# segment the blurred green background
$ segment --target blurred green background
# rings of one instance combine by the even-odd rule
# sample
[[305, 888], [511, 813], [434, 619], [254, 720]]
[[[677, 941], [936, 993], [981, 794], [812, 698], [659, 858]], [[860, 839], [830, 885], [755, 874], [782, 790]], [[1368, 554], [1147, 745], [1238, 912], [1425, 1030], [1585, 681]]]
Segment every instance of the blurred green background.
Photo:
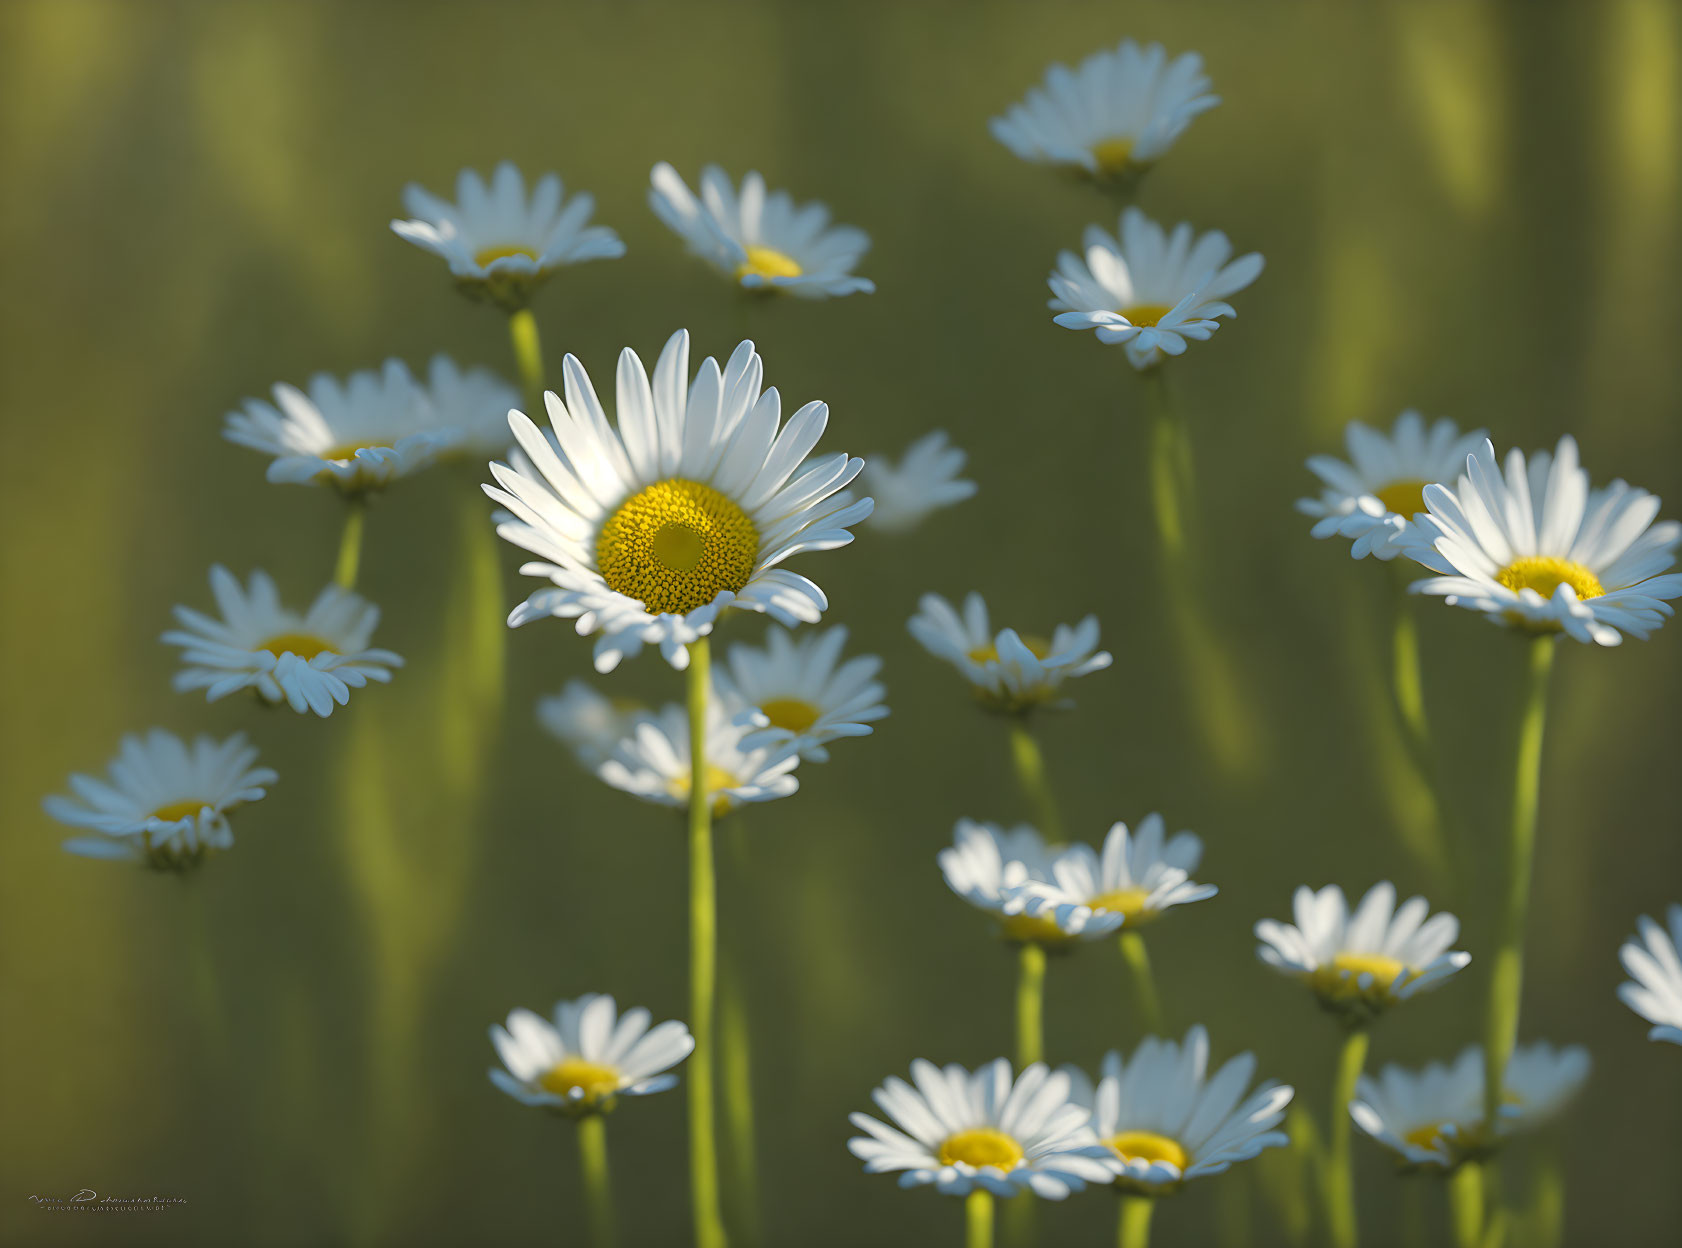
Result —
[[[649, 358], [679, 325], [721, 356], [743, 331], [736, 300], [646, 209], [649, 166], [752, 168], [871, 232], [875, 296], [754, 307], [748, 324], [786, 401], [832, 404], [828, 449], [893, 452], [934, 426], [968, 449], [980, 496], [911, 535], [804, 560], [861, 647], [884, 655], [893, 716], [869, 740], [840, 743], [791, 800], [752, 809], [723, 868], [725, 955], [748, 971], [769, 1244], [956, 1244], [958, 1204], [859, 1172], [845, 1115], [916, 1055], [975, 1064], [1008, 1049], [1013, 961], [935, 868], [955, 817], [1022, 818], [1002, 731], [904, 631], [919, 593], [985, 591], [1001, 620], [1034, 632], [1097, 611], [1115, 659], [1042, 734], [1070, 830], [1088, 839], [1154, 808], [1203, 835], [1218, 897], [1152, 929], [1160, 987], [1176, 1025], [1205, 1020], [1221, 1057], [1249, 1047], [1322, 1116], [1336, 1031], [1300, 990], [1256, 963], [1249, 928], [1304, 883], [1431, 885], [1404, 842], [1421, 809], [1382, 704], [1387, 608], [1383, 570], [1309, 537], [1291, 502], [1316, 486], [1301, 461], [1411, 404], [1531, 448], [1573, 431], [1591, 472], [1682, 498], [1678, 252], [1682, 13], [1673, 5], [593, 5], [12, 3], [0, 7], [0, 584], [0, 817], [5, 829], [0, 885], [0, 1241], [11, 1244], [581, 1244], [573, 1132], [492, 1090], [485, 1028], [512, 1008], [603, 989], [669, 1018], [685, 1012], [684, 861], [677, 820], [584, 776], [534, 724], [534, 699], [589, 669], [588, 646], [557, 621], [508, 635], [505, 683], [472, 645], [526, 589], [501, 548], [502, 607], [485, 615], [487, 506], [470, 465], [405, 481], [372, 509], [362, 589], [386, 610], [379, 637], [410, 666], [327, 721], [171, 694], [170, 606], [208, 601], [207, 566], [266, 567], [300, 601], [329, 578], [340, 512], [330, 493], [263, 484], [261, 458], [220, 439], [223, 412], [276, 382], [445, 351], [513, 373], [501, 317], [453, 295], [442, 263], [388, 233], [406, 181], [448, 190], [458, 169], [508, 158], [593, 192], [630, 255], [564, 273], [537, 300], [552, 377], [569, 350], [605, 379], [622, 344]], [[1618, 947], [1638, 915], [1682, 898], [1676, 779], [1679, 635], [1604, 652], [1567, 644], [1554, 691], [1523, 1035], [1591, 1046], [1596, 1075], [1554, 1140], [1570, 1173], [1570, 1243], [1672, 1244], [1681, 1203], [1682, 1067], [1615, 998]], [[1145, 491], [1143, 393], [1116, 350], [1051, 325], [1044, 279], [1057, 251], [1114, 213], [1099, 192], [1014, 160], [985, 129], [1054, 60], [1071, 61], [1127, 35], [1203, 52], [1223, 105], [1196, 123], [1142, 190], [1150, 214], [1222, 229], [1269, 264], [1229, 325], [1174, 367], [1196, 441], [1205, 598], [1254, 733], [1224, 759], [1206, 748], [1163, 609]], [[239, 845], [199, 878], [224, 1009], [208, 1034], [192, 988], [189, 885], [63, 854], [39, 799], [149, 725], [254, 736], [281, 782], [234, 822]], [[1483, 894], [1507, 800], [1521, 648], [1468, 613], [1422, 608], [1427, 687], [1456, 815], [1481, 875], [1455, 883], [1472, 970], [1380, 1024], [1372, 1063], [1450, 1056], [1478, 1034], [1492, 906]], [[628, 1243], [679, 1244], [687, 1231], [682, 1096], [624, 1105], [609, 1128]], [[1138, 1038], [1117, 954], [1104, 942], [1050, 968], [1049, 1055], [1087, 1063]], [[1157, 1216], [1159, 1244], [1205, 1244], [1223, 1219], [1279, 1243], [1259, 1165], [1192, 1188]], [[85, 1219], [36, 1213], [28, 1195], [81, 1188], [185, 1197], [173, 1213]], [[1388, 1243], [1402, 1191], [1376, 1146], [1356, 1142], [1368, 1242]], [[1100, 1192], [1043, 1214], [1058, 1243], [1109, 1243], [1113, 1201]], [[649, 654], [612, 677], [614, 691], [675, 700], [681, 681]]]

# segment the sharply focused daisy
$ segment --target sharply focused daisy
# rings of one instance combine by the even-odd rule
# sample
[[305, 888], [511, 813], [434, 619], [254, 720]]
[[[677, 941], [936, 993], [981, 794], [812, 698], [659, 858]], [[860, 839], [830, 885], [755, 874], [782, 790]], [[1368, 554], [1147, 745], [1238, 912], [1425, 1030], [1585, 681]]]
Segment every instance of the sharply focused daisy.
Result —
[[1108, 178], [1145, 169], [1165, 155], [1195, 118], [1218, 103], [1197, 53], [1185, 53], [1170, 60], [1161, 44], [1142, 46], [1127, 38], [1114, 48], [1094, 52], [1072, 70], [1060, 63], [1048, 68], [1042, 85], [1029, 89], [1023, 101], [989, 123], [992, 134], [1022, 160], [1077, 169], [1097, 178]]
[[870, 735], [873, 723], [889, 715], [883, 686], [875, 680], [882, 663], [876, 655], [862, 655], [840, 661], [848, 632], [843, 626], [797, 638], [775, 625], [767, 630], [764, 647], [731, 646], [725, 664], [714, 669], [713, 679], [722, 699], [742, 706], [736, 725], [748, 730], [742, 741], [743, 749], [767, 748], [796, 751], [807, 761], [827, 762], [826, 743], [840, 738]]
[[968, 455], [951, 444], [946, 432], [937, 430], [912, 443], [897, 465], [881, 456], [870, 456], [861, 479], [875, 501], [875, 509], [868, 523], [872, 529], [890, 534], [911, 531], [933, 512], [954, 505], [976, 494], [977, 483], [960, 478]]
[[1667, 915], [1669, 931], [1647, 916], [1642, 916], [1638, 923], [1639, 936], [1622, 946], [1619, 957], [1632, 979], [1619, 986], [1618, 995], [1627, 1006], [1654, 1025], [1648, 1033], [1649, 1039], [1682, 1045], [1682, 905], [1671, 905]]
[[1467, 965], [1471, 955], [1451, 948], [1460, 933], [1457, 917], [1444, 911], [1428, 917], [1430, 907], [1424, 897], [1414, 897], [1397, 907], [1395, 887], [1386, 880], [1370, 889], [1351, 915], [1343, 891], [1333, 884], [1317, 892], [1300, 886], [1293, 899], [1295, 926], [1264, 919], [1255, 925], [1259, 958], [1278, 971], [1303, 979], [1328, 1009], [1357, 1018], [1371, 1017], [1391, 1005], [1438, 986]]
[[[657, 805], [687, 807], [692, 783], [688, 714], [686, 706], [671, 703], [655, 713], [632, 717], [627, 733], [596, 771], [607, 784]], [[714, 813], [720, 815], [743, 804], [762, 802], [789, 796], [800, 787], [793, 773], [800, 756], [786, 747], [747, 749], [741, 741], [745, 730], [734, 722], [740, 706], [709, 699], [705, 740], [706, 782]]]
[[243, 804], [261, 799], [278, 777], [272, 769], [255, 766], [259, 752], [240, 733], [219, 742], [203, 735], [190, 744], [160, 728], [125, 738], [103, 781], [80, 773], [69, 778], [75, 797], [53, 796], [44, 800], [44, 809], [54, 820], [99, 834], [67, 840], [63, 848], [78, 855], [138, 862], [157, 869], [181, 870], [198, 865], [209, 851], [226, 849], [234, 842], [226, 814]]
[[1554, 453], [1509, 451], [1504, 476], [1486, 439], [1467, 460], [1459, 477], [1423, 491], [1427, 514], [1410, 523], [1401, 538], [1405, 553], [1440, 576], [1416, 583], [1415, 590], [1488, 615], [1492, 621], [1533, 632], [1563, 631], [1580, 642], [1614, 646], [1627, 634], [1644, 639], [1674, 611], [1666, 600], [1682, 596], [1682, 575], [1671, 573], [1682, 525], [1674, 521], [1654, 522], [1661, 504], [1656, 496], [1619, 480], [1602, 489], [1591, 489], [1588, 474], [1579, 466], [1576, 442], [1568, 436], [1561, 438]]
[[1073, 628], [1059, 624], [1049, 640], [1007, 628], [993, 633], [986, 604], [978, 593], [967, 595], [961, 615], [946, 599], [931, 593], [921, 597], [918, 614], [909, 621], [909, 630], [928, 652], [952, 664], [970, 683], [977, 699], [990, 709], [1020, 714], [1041, 706], [1060, 710], [1073, 704], [1062, 696], [1064, 682], [1109, 667], [1113, 657], [1097, 649], [1100, 628], [1096, 616], [1089, 615]]
[[441, 430], [454, 431], [456, 438], [448, 450], [455, 456], [483, 456], [506, 455], [514, 444], [508, 421], [508, 413], [521, 405], [519, 394], [511, 385], [489, 370], [481, 367], [459, 368], [449, 356], [439, 354], [430, 363], [425, 390], [434, 419]]
[[1075, 330], [1094, 330], [1102, 343], [1124, 345], [1130, 363], [1140, 371], [1160, 363], [1164, 355], [1177, 356], [1185, 351], [1188, 340], [1207, 340], [1219, 326], [1219, 317], [1236, 315], [1225, 299], [1255, 282], [1265, 264], [1261, 255], [1253, 252], [1232, 261], [1232, 246], [1223, 232], [1211, 231], [1194, 238], [1192, 226], [1182, 223], [1170, 233], [1131, 206], [1121, 216], [1119, 237], [1112, 237], [1098, 226], [1088, 226], [1083, 239], [1084, 257], [1064, 250], [1047, 282], [1055, 296], [1049, 303], [1058, 325]]
[[344, 382], [320, 373], [309, 382], [308, 394], [282, 382], [273, 388], [274, 404], [247, 398], [241, 411], [228, 414], [223, 434], [228, 440], [273, 456], [266, 478], [275, 483], [334, 484], [349, 495], [380, 487], [425, 467], [453, 447], [461, 435], [456, 429], [439, 427], [426, 395], [402, 361], [391, 359], [380, 370], [355, 372]]
[[637, 723], [653, 716], [648, 708], [639, 703], [607, 697], [585, 682], [575, 679], [568, 682], [560, 694], [541, 698], [537, 706], [537, 715], [541, 725], [571, 750], [580, 765], [593, 772], [612, 755], [616, 748], [632, 734]]
[[796, 554], [838, 548], [853, 540], [849, 528], [870, 515], [871, 499], [836, 500], [864, 463], [843, 453], [808, 459], [827, 424], [828, 407], [809, 402], [782, 424], [779, 392], [762, 388], [762, 363], [751, 342], [742, 342], [722, 371], [710, 356], [688, 381], [688, 331], [679, 331], [665, 344], [651, 383], [634, 351], [622, 351], [617, 374], [617, 430], [611, 426], [582, 365], [569, 354], [563, 365], [565, 398], [546, 396], [557, 449], [524, 414], [510, 414], [511, 427], [532, 469], [492, 463], [497, 484], [484, 490], [516, 517], [498, 527], [501, 536], [541, 557], [521, 570], [553, 581], [512, 612], [511, 626], [549, 615], [576, 619], [579, 635], [596, 634], [595, 666], [604, 672], [653, 643], [674, 667], [687, 667], [687, 645], [710, 633], [725, 608], [763, 612], [785, 625], [817, 621], [828, 603], [817, 584], [778, 565]]
[[246, 588], [227, 569], [217, 565], [210, 570], [210, 582], [220, 615], [219, 619], [178, 604], [173, 611], [182, 628], [164, 633], [162, 641], [182, 648], [183, 667], [172, 682], [178, 692], [203, 688], [210, 702], [247, 687], [269, 704], [285, 702], [296, 712], [329, 716], [335, 705], [347, 704], [350, 688], [363, 688], [370, 680], [386, 684], [403, 661], [397, 654], [369, 646], [380, 610], [352, 591], [333, 585], [324, 588], [304, 614], [283, 607], [273, 580], [263, 571], [253, 571]]
[[1027, 881], [1018, 888], [1013, 898], [1027, 917], [1049, 920], [1068, 936], [1092, 938], [1115, 930], [1107, 918], [1117, 916], [1130, 928], [1153, 921], [1171, 907], [1207, 899], [1218, 893], [1216, 886], [1196, 883], [1189, 877], [1200, 861], [1203, 847], [1199, 838], [1185, 830], [1166, 840], [1162, 816], [1152, 812], [1141, 821], [1135, 834], [1122, 822], [1115, 823], [1107, 835], [1101, 855], [1085, 844], [1073, 844], [1059, 854], [1052, 863], [1049, 882]]
[[702, 170], [699, 200], [672, 166], [663, 162], [653, 167], [649, 200], [656, 215], [686, 242], [689, 251], [747, 290], [769, 292], [780, 291], [812, 300], [875, 291], [874, 283], [851, 272], [871, 245], [865, 232], [851, 226], [831, 226], [829, 208], [816, 201], [796, 206], [786, 191], [768, 192], [762, 175], [749, 171], [738, 192], [722, 169], [712, 164]]
[[934, 1184], [943, 1195], [964, 1196], [979, 1188], [1006, 1198], [1025, 1191], [1057, 1201], [1091, 1183], [1107, 1183], [1111, 1173], [1089, 1124], [1089, 1111], [1070, 1101], [1070, 1076], [1035, 1063], [1013, 1080], [1010, 1062], [1000, 1058], [972, 1072], [954, 1064], [941, 1068], [923, 1059], [911, 1063], [912, 1084], [891, 1076], [871, 1096], [893, 1125], [859, 1112], [849, 1116], [853, 1125], [868, 1134], [849, 1140], [849, 1148], [870, 1173], [900, 1172], [901, 1187]]
[[551, 172], [538, 179], [528, 198], [522, 174], [511, 162], [497, 166], [488, 185], [475, 170], [463, 169], [457, 177], [457, 200], [453, 204], [412, 183], [404, 189], [404, 205], [414, 219], [391, 221], [391, 229], [401, 237], [443, 258], [463, 291], [514, 308], [525, 305], [534, 289], [565, 265], [625, 255], [624, 244], [610, 227], [587, 224], [595, 203], [589, 193], [576, 193], [567, 201], [560, 178]]
[[[1030, 917], [1023, 912], [1022, 891], [1026, 885], [1048, 883], [1053, 878], [1054, 866], [1066, 846], [1047, 846], [1037, 830], [1024, 824], [1007, 831], [997, 825], [961, 819], [956, 823], [953, 846], [939, 852], [938, 859], [945, 881], [955, 894], [999, 920], [1004, 937], [1012, 941], [1057, 945], [1066, 943], [1071, 937], [1048, 917]], [[1095, 931], [1115, 931], [1123, 921], [1121, 914], [1106, 912], [1095, 917], [1089, 926]]]
[[1092, 1110], [1092, 1126], [1106, 1150], [1114, 1185], [1131, 1193], [1156, 1196], [1174, 1192], [1186, 1181], [1224, 1172], [1234, 1163], [1252, 1159], [1266, 1149], [1289, 1143], [1279, 1126], [1295, 1091], [1290, 1086], [1267, 1082], [1245, 1098], [1255, 1073], [1255, 1057], [1248, 1052], [1231, 1059], [1212, 1075], [1208, 1075], [1209, 1041], [1204, 1026], [1190, 1028], [1183, 1042], [1155, 1037], [1145, 1038], [1127, 1061], [1115, 1050], [1105, 1056], [1096, 1089], [1083, 1072], [1067, 1066], [1074, 1101]]
[[612, 1111], [621, 1096], [643, 1096], [676, 1086], [677, 1076], [668, 1072], [690, 1055], [695, 1042], [683, 1022], [668, 1020], [650, 1028], [651, 1012], [639, 1007], [618, 1015], [613, 996], [593, 993], [556, 1005], [552, 1022], [526, 1009], [514, 1009], [505, 1026], [492, 1025], [489, 1036], [505, 1069], [491, 1068], [488, 1077], [499, 1089], [522, 1103], [554, 1110], [573, 1116]]
[[1439, 419], [1428, 426], [1418, 412], [1410, 409], [1401, 413], [1389, 435], [1357, 421], [1345, 428], [1348, 462], [1329, 455], [1314, 455], [1306, 465], [1325, 483], [1319, 498], [1297, 500], [1297, 510], [1317, 519], [1310, 533], [1318, 539], [1336, 535], [1352, 539], [1351, 555], [1357, 559], [1372, 555], [1387, 562], [1403, 552], [1399, 538], [1412, 518], [1425, 510], [1423, 495], [1426, 485], [1455, 480], [1464, 470], [1467, 458], [1487, 436], [1482, 428], [1463, 435], [1451, 419]]
[[1357, 1128], [1396, 1155], [1404, 1168], [1446, 1171], [1457, 1167], [1477, 1147], [1483, 1113], [1484, 1066], [1481, 1049], [1472, 1045], [1450, 1065], [1431, 1063], [1416, 1072], [1394, 1064], [1386, 1066], [1377, 1077], [1361, 1074], [1348, 1111]]

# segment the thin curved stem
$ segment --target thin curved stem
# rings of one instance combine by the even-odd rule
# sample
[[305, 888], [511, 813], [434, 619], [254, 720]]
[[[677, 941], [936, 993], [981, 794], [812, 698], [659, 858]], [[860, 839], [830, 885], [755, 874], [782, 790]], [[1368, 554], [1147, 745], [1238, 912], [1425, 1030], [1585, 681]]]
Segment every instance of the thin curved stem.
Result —
[[358, 580], [367, 502], [365, 493], [357, 493], [347, 496], [347, 510], [336, 560], [334, 581], [340, 587], [347, 590], [354, 589]]
[[1358, 1080], [1365, 1063], [1370, 1035], [1365, 1027], [1355, 1027], [1346, 1034], [1339, 1058], [1333, 1089], [1324, 1176], [1328, 1237], [1333, 1248], [1355, 1248], [1358, 1242], [1358, 1228], [1352, 1159], [1352, 1125], [1347, 1106], [1355, 1097]]
[[1155, 1199], [1147, 1196], [1126, 1195], [1121, 1198], [1118, 1220], [1117, 1240], [1118, 1248], [1148, 1248]]
[[975, 1188], [965, 1198], [966, 1248], [992, 1248], [994, 1237], [994, 1200], [992, 1194], [983, 1188]]
[[578, 1121], [578, 1134], [581, 1168], [591, 1240], [595, 1248], [613, 1248], [616, 1238], [605, 1128], [605, 1115], [591, 1114]]
[[1021, 945], [1019, 955], [1019, 973], [1016, 997], [1016, 1040], [1018, 1070], [1043, 1060], [1043, 1008], [1046, 955], [1044, 947], [1031, 941]]
[[1060, 842], [1063, 838], [1062, 822], [1047, 778], [1044, 758], [1024, 716], [1016, 716], [1011, 723], [1011, 741], [1012, 759], [1018, 782], [1033, 812], [1038, 829], [1046, 842]]
[[722, 1248], [727, 1243], [721, 1215], [714, 1101], [714, 1015], [717, 969], [716, 883], [712, 829], [712, 805], [707, 783], [706, 748], [707, 699], [710, 687], [710, 639], [703, 637], [689, 645], [687, 693], [691, 759], [691, 785], [688, 810], [690, 866], [690, 959], [691, 1001], [689, 1025], [696, 1044], [686, 1066], [690, 1116], [690, 1160], [694, 1227], [697, 1248]]
[[1462, 894], [1469, 889], [1469, 863], [1452, 833], [1441, 780], [1441, 770], [1432, 741], [1425, 700], [1416, 615], [1402, 575], [1393, 569], [1390, 576], [1392, 625], [1390, 692], [1398, 729], [1407, 758], [1428, 799], [1430, 821], [1414, 850], [1446, 892]]
[[1164, 1027], [1163, 1014], [1151, 967], [1147, 946], [1141, 932], [1123, 927], [1119, 939], [1119, 946], [1133, 978], [1136, 1002], [1147, 1035], [1162, 1035]]
[[528, 306], [511, 313], [509, 319], [510, 337], [526, 406], [526, 414], [535, 421], [541, 421], [544, 411], [545, 372], [538, 326], [534, 314]]

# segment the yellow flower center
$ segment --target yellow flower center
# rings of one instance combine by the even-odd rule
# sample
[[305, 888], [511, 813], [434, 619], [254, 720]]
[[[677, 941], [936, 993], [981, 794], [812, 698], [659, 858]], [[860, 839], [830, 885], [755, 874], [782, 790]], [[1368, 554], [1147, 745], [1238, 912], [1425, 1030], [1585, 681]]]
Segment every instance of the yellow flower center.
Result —
[[1137, 304], [1117, 310], [1132, 325], [1138, 327], [1155, 327], [1171, 310], [1171, 306], [1159, 304]]
[[1133, 141], [1130, 137], [1113, 137], [1094, 144], [1089, 151], [1102, 173], [1115, 174], [1123, 171], [1132, 163]]
[[1500, 584], [1515, 592], [1528, 588], [1534, 590], [1544, 598], [1550, 598], [1559, 585], [1565, 584], [1571, 587], [1580, 601], [1602, 596], [1606, 590], [1592, 571], [1580, 563], [1550, 556], [1524, 556], [1515, 560], [1500, 571], [1496, 578]]
[[711, 603], [722, 591], [740, 591], [753, 575], [759, 536], [753, 523], [736, 503], [712, 487], [690, 480], [673, 478], [651, 484], [625, 501], [603, 525], [596, 540], [596, 565], [610, 589], [640, 602], [650, 614], [684, 614]]
[[802, 266], [787, 254], [772, 248], [759, 245], [745, 246], [746, 260], [734, 271], [737, 281], [751, 274], [766, 278], [790, 278], [802, 276]]
[[1018, 914], [1001, 917], [1002, 932], [1007, 940], [1017, 943], [1034, 943], [1044, 945], [1067, 944], [1072, 938], [1059, 927], [1051, 917]]
[[975, 1167], [993, 1166], [1003, 1170], [1011, 1170], [1022, 1162], [1025, 1152], [1012, 1137], [994, 1128], [982, 1127], [959, 1132], [947, 1138], [940, 1146], [938, 1157], [943, 1166], [963, 1162]]
[[[1051, 651], [1051, 643], [1045, 638], [1033, 635], [1021, 635], [1020, 640], [1037, 659], [1044, 660]], [[995, 642], [990, 642], [970, 650], [967, 656], [971, 661], [979, 663], [996, 662], [1000, 659]]]
[[1448, 1123], [1423, 1125], [1405, 1133], [1402, 1137], [1405, 1142], [1423, 1150], [1435, 1150], [1446, 1147], [1447, 1142], [1443, 1133]]
[[476, 253], [474, 257], [475, 264], [482, 268], [487, 267], [493, 262], [500, 259], [517, 256], [523, 256], [535, 262], [539, 259], [538, 253], [529, 247], [518, 245], [506, 245], [485, 248]]
[[1155, 917], [1157, 912], [1146, 910], [1145, 905], [1151, 890], [1139, 887], [1133, 887], [1109, 891], [1091, 899], [1086, 903], [1093, 911], [1108, 911], [1123, 914], [1128, 925], [1134, 925]]
[[1423, 498], [1423, 490], [1427, 483], [1420, 480], [1400, 480], [1372, 492], [1389, 512], [1409, 518], [1427, 510]]
[[795, 698], [775, 698], [765, 702], [759, 708], [774, 727], [798, 734], [809, 730], [820, 714], [819, 708], [806, 700]]
[[[1404, 983], [1416, 974], [1400, 961], [1380, 954], [1344, 952], [1336, 955], [1331, 962], [1316, 969], [1310, 977], [1315, 991], [1323, 996], [1334, 998], [1352, 998], [1368, 993], [1387, 993], [1401, 975]], [[1373, 976], [1373, 983], [1364, 991], [1357, 982], [1364, 973]]]
[[196, 816], [200, 810], [211, 804], [200, 799], [187, 799], [162, 805], [152, 812], [152, 817], [167, 822], [171, 823]]
[[[728, 812], [732, 804], [730, 799], [723, 791], [735, 787], [741, 783], [736, 776], [718, 765], [709, 763], [706, 768], [706, 787], [709, 795], [717, 795], [713, 803], [714, 815], [721, 816]], [[691, 787], [690, 773], [686, 771], [669, 782], [670, 790], [674, 796], [687, 800]]]
[[320, 453], [318, 458], [331, 461], [348, 461], [354, 458], [359, 450], [390, 447], [390, 441], [373, 441], [350, 442], [338, 444]]
[[1148, 1131], [1123, 1131], [1109, 1138], [1106, 1143], [1123, 1161], [1162, 1162], [1170, 1164], [1183, 1173], [1189, 1165], [1190, 1158], [1185, 1148], [1174, 1139]]
[[619, 1074], [614, 1068], [591, 1062], [578, 1057], [566, 1057], [538, 1079], [540, 1086], [547, 1091], [565, 1097], [576, 1091], [582, 1093], [585, 1102], [595, 1104], [615, 1093], [619, 1085]]
[[301, 633], [283, 633], [262, 642], [256, 649], [271, 652], [277, 659], [284, 653], [290, 652], [307, 662], [323, 653], [338, 654], [333, 644], [317, 636]]

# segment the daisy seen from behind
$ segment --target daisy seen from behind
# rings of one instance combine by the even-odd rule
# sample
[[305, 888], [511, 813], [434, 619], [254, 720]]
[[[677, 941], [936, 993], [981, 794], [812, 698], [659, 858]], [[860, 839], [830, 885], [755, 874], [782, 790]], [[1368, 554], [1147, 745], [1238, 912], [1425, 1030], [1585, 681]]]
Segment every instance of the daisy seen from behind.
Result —
[[1066, 681], [1109, 667], [1113, 656], [1099, 649], [1099, 624], [1096, 616], [1088, 615], [1076, 626], [1057, 625], [1049, 639], [1008, 628], [993, 632], [986, 603], [977, 592], [967, 595], [961, 613], [942, 597], [933, 593], [922, 596], [917, 614], [909, 621], [909, 631], [927, 651], [951, 664], [969, 682], [978, 701], [986, 708], [1019, 715], [1038, 708], [1065, 709], [1073, 703], [1062, 694]]
[[712, 678], [720, 700], [742, 706], [736, 717], [736, 726], [748, 730], [740, 743], [744, 749], [766, 748], [795, 751], [806, 761], [828, 761], [827, 743], [843, 738], [870, 735], [873, 723], [889, 715], [883, 686], [876, 680], [882, 661], [875, 655], [860, 655], [841, 661], [848, 631], [841, 625], [822, 633], [792, 634], [775, 625], [766, 630], [764, 647], [733, 645]]
[[1682, 905], [1672, 905], [1667, 912], [1668, 931], [1650, 917], [1642, 916], [1638, 923], [1638, 935], [1620, 948], [1621, 963], [1632, 979], [1619, 986], [1618, 994], [1623, 1003], [1653, 1025], [1648, 1034], [1650, 1040], [1682, 1045]]

